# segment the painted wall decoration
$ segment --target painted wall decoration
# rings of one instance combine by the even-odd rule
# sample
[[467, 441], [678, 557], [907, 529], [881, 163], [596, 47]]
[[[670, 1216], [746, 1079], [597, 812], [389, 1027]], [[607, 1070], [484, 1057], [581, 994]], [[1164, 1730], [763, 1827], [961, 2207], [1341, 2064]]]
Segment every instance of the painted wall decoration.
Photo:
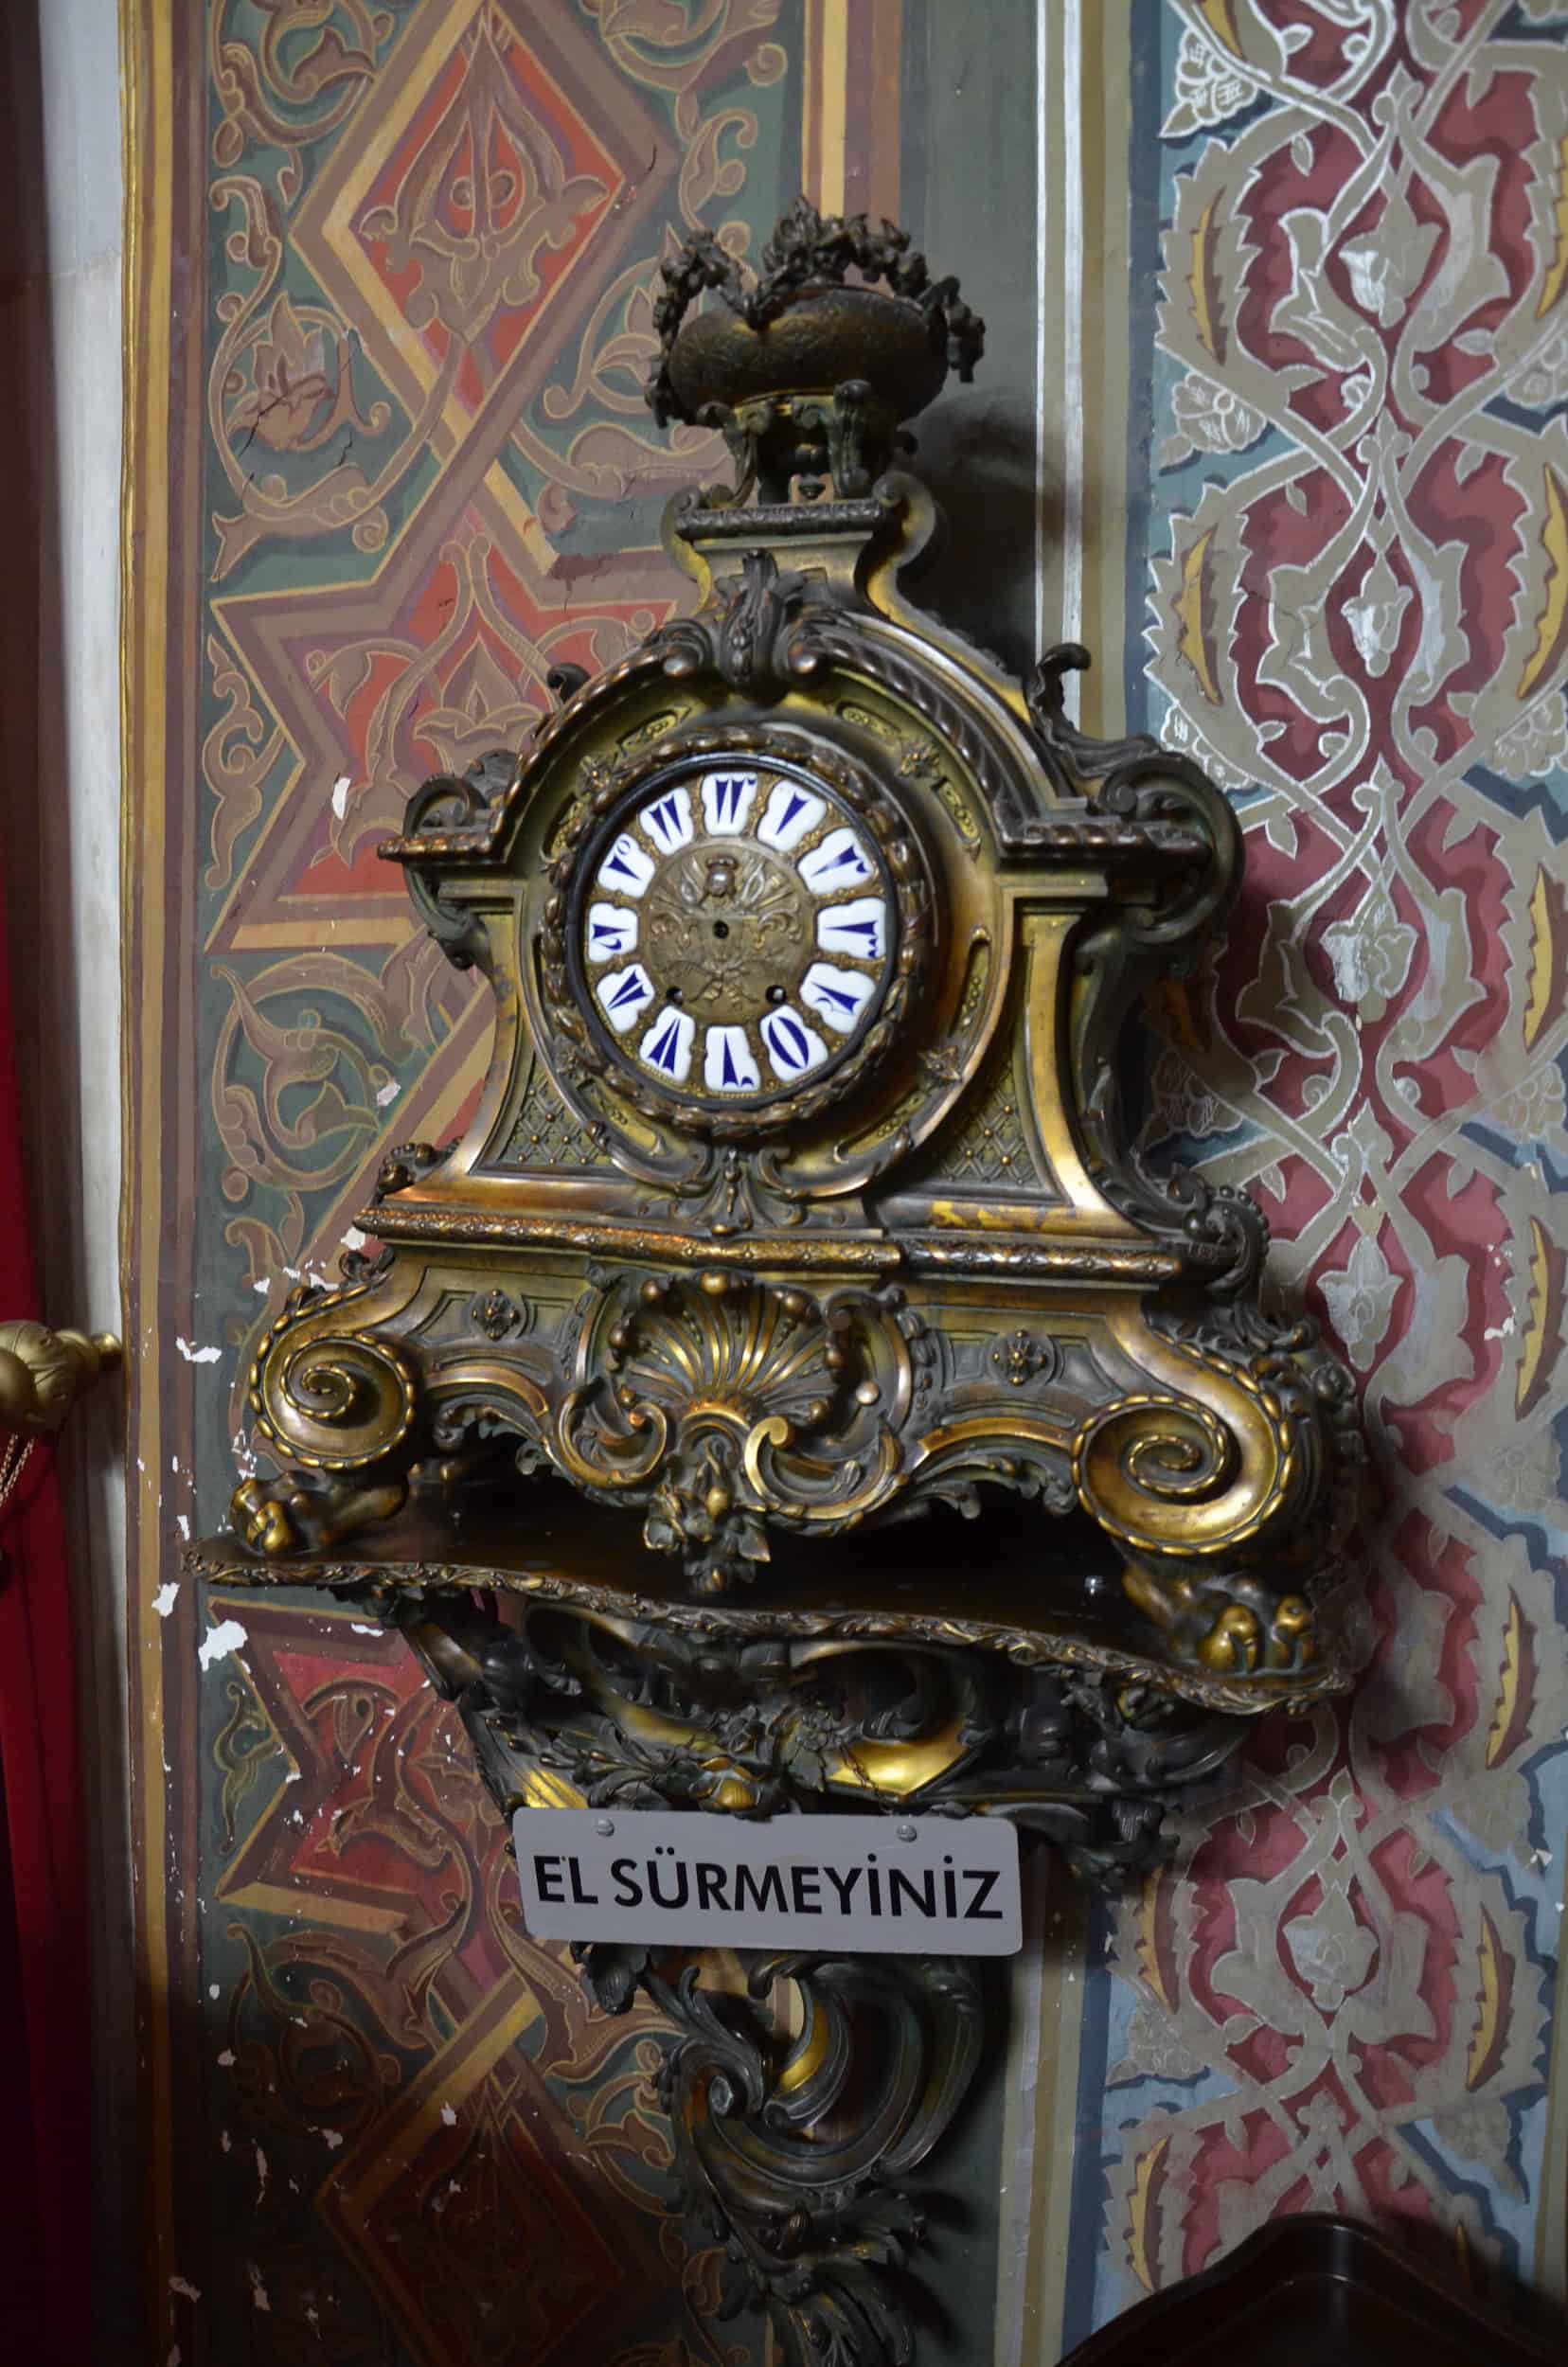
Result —
[[342, 1613], [181, 1597], [167, 1531], [222, 1512], [242, 1346], [294, 1281], [334, 1260], [388, 1141], [450, 1133], [483, 1068], [490, 1015], [422, 932], [375, 848], [421, 778], [523, 738], [548, 704], [552, 666], [610, 664], [668, 613], [679, 582], [657, 543], [662, 501], [713, 459], [704, 436], [657, 435], [641, 398], [660, 252], [700, 220], [742, 245], [772, 222], [800, 143], [799, 83], [775, 38], [776, 0], [721, 0], [700, 10], [358, 0], [149, 10], [149, 84], [166, 69], [170, 92], [172, 303], [187, 401], [172, 423], [169, 711], [184, 732], [164, 810], [182, 972], [154, 1025], [183, 1033], [163, 1085], [183, 1114], [159, 1130], [189, 1223], [166, 1259], [158, 1332], [171, 1375], [142, 1415], [140, 1455], [163, 1494], [160, 1577], [135, 1581], [170, 1646], [161, 1689], [143, 1680], [142, 1790], [167, 1775], [169, 1883], [155, 1976], [171, 2001], [159, 2081], [161, 2358], [434, 2362], [614, 2360], [627, 2367], [744, 2367], [752, 2336], [710, 2323], [715, 2260], [666, 2216], [648, 2015], [592, 2022], [563, 1950], [534, 1949], [522, 1932], [504, 1840], [452, 1717], [421, 1683], [400, 1640]]
[[681, 596], [656, 531], [665, 497], [716, 464], [704, 438], [655, 435], [640, 397], [657, 262], [673, 227], [755, 244], [792, 194], [893, 214], [974, 284], [992, 347], [969, 409], [922, 426], [940, 485], [981, 501], [983, 534], [945, 563], [962, 622], [1025, 650], [1037, 629], [1096, 644], [1089, 720], [1191, 747], [1234, 794], [1249, 836], [1250, 885], [1217, 965], [1151, 1012], [1137, 1084], [1142, 1149], [1254, 1188], [1274, 1225], [1279, 1283], [1323, 1320], [1363, 1379], [1379, 1458], [1359, 1611], [1368, 1674], [1350, 1708], [1267, 1732], [1154, 1883], [1108, 1916], [1046, 1887], [996, 2086], [942, 2174], [1001, 2212], [948, 2243], [965, 2300], [939, 2357], [1040, 2367], [1141, 2292], [1201, 2266], [1271, 2213], [1325, 2206], [1376, 2217], [1488, 2287], [1568, 2287], [1568, 2017], [1553, 2017], [1568, 1853], [1568, 1707], [1562, 1633], [1568, 878], [1568, 9], [1529, 0], [124, 0], [133, 122], [128, 565], [129, 1285], [136, 1356], [131, 1576], [153, 2358], [196, 2362], [761, 2367], [755, 2328], [712, 2320], [713, 2259], [663, 2212], [652, 2017], [593, 2018], [566, 1965], [520, 1931], [502, 1842], [456, 1729], [394, 1639], [344, 1611], [192, 1594], [178, 1550], [227, 1500], [243, 1352], [294, 1280], [329, 1274], [387, 1146], [454, 1132], [483, 1068], [488, 1011], [424, 937], [374, 848], [420, 778], [526, 733], [556, 663], [609, 664]]
[[1134, 251], [1149, 265], [1132, 376], [1149, 389], [1131, 543], [1149, 653], [1129, 649], [1130, 702], [1233, 792], [1248, 831], [1248, 892], [1213, 975], [1157, 1014], [1143, 1144], [1153, 1161], [1175, 1150], [1257, 1193], [1277, 1237], [1275, 1271], [1327, 1324], [1363, 1380], [1380, 1469], [1365, 1541], [1367, 1676], [1350, 1708], [1261, 1735], [1237, 1785], [1110, 1932], [1103, 2030], [1078, 2136], [1101, 2173], [1093, 2317], [1193, 2269], [1275, 2212], [1326, 2207], [1375, 2217], [1490, 2284], [1564, 2285], [1568, 2069], [1551, 2030], [1568, 1859], [1568, 1692], [1564, 1681], [1564, 1115], [1568, 588], [1568, 70], [1559, 7], [1210, 3], [1149, 10], [1131, 147]]

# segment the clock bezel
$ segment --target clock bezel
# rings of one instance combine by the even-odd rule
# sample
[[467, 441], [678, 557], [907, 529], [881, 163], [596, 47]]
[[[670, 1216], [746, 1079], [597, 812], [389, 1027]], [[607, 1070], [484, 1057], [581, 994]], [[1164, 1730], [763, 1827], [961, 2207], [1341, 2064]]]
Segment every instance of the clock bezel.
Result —
[[[865, 766], [817, 737], [776, 726], [671, 734], [609, 771], [567, 828], [557, 857], [542, 947], [546, 981], [560, 981], [562, 998], [546, 995], [544, 1022], [563, 1047], [568, 1073], [613, 1076], [616, 1090], [644, 1115], [706, 1140], [758, 1139], [798, 1126], [857, 1088], [907, 1029], [917, 995], [930, 970], [935, 900], [928, 856], [909, 814]], [[856, 1039], [799, 1085], [718, 1101], [685, 1089], [662, 1089], [618, 1041], [599, 1013], [582, 954], [581, 924], [604, 848], [660, 787], [728, 764], [750, 770], [767, 770], [823, 788], [871, 842], [892, 914], [890, 959], [876, 988], [875, 1008]]]
[[[607, 894], [597, 878], [607, 851], [623, 831], [634, 833], [643, 812], [668, 788], [686, 786], [695, 792], [705, 776], [722, 769], [722, 760], [704, 756], [676, 762], [651, 777], [604, 818], [597, 833], [585, 843], [568, 917], [569, 970], [602, 1045], [641, 1081], [659, 1090], [656, 1078], [627, 1048], [643, 1024], [640, 1017], [626, 1039], [619, 1039], [604, 1019], [584, 944], [583, 923], [596, 897]], [[746, 772], [792, 781], [828, 802], [833, 827], [853, 826], [866, 843], [876, 868], [876, 889], [860, 887], [858, 894], [880, 893], [887, 907], [889, 919], [887, 953], [876, 970], [864, 971], [871, 991], [851, 1030], [834, 1042], [822, 1031], [828, 1059], [799, 1078], [806, 1085], [850, 1060], [880, 1015], [897, 963], [898, 903], [892, 876], [882, 845], [824, 773], [801, 762], [748, 754], [743, 765]], [[672, 1100], [704, 1113], [763, 1111], [797, 1086], [776, 1075], [754, 1092], [718, 1095], [704, 1087], [672, 1083], [666, 1089]], [[640, 934], [635, 957], [657, 987], [650, 956], [643, 951]], [[739, 843], [757, 844], [754, 828], [736, 834]], [[717, 845], [704, 829], [691, 842]], [[797, 984], [791, 999], [802, 1000]], [[759, 1059], [758, 1076], [767, 1075]], [[746, 1023], [756, 1027], [760, 1014]]]

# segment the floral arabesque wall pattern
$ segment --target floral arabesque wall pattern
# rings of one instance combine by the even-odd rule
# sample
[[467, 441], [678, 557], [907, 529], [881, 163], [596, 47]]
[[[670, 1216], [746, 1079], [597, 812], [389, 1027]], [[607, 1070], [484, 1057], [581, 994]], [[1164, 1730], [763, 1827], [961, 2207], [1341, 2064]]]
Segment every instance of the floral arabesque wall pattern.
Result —
[[1274, 2213], [1322, 2207], [1375, 2217], [1501, 2291], [1515, 2278], [1562, 2294], [1568, 2230], [1568, 2066], [1552, 2037], [1568, 1845], [1568, 1706], [1563, 1650], [1564, 1043], [1568, 1041], [1564, 832], [1568, 792], [1568, 72], [1560, 8], [1238, 4], [1149, 9], [1131, 145], [1134, 253], [1149, 265], [1142, 364], [1149, 389], [1131, 567], [1147, 588], [1149, 656], [1129, 655], [1130, 695], [1169, 743], [1192, 749], [1234, 795], [1248, 835], [1249, 886], [1213, 976], [1165, 1002], [1150, 1047], [1146, 1151], [1181, 1154], [1257, 1194], [1276, 1232], [1275, 1269], [1316, 1309], [1361, 1376], [1379, 1464], [1365, 1554], [1367, 1674], [1348, 1709], [1259, 1737], [1233, 1791], [1115, 1926], [1096, 2128], [1078, 2131], [1105, 2170], [1094, 2317], [1198, 2266]]

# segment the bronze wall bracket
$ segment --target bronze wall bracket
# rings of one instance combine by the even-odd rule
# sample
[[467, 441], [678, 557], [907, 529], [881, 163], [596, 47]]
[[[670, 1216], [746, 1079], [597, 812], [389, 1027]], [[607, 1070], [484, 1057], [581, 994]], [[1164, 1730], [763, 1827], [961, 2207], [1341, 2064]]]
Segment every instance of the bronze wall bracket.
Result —
[[[221, 1585], [325, 1588], [402, 1630], [437, 1688], [456, 1704], [496, 1808], [593, 1807], [615, 1815], [648, 1806], [760, 1816], [844, 1809], [1002, 1817], [1054, 1847], [1082, 1880], [1118, 1884], [1155, 1865], [1168, 1847], [1164, 1820], [1225, 1766], [1258, 1707], [1257, 1690], [1177, 1662], [1158, 1636], [1142, 1658], [1109, 1641], [1118, 1593], [1108, 1567], [1064, 1552], [1051, 1566], [1050, 1611], [1042, 1613], [1040, 1557], [1018, 1522], [996, 1529], [969, 1610], [952, 1613], [953, 1516], [910, 1524], [894, 1555], [871, 1563], [851, 1543], [784, 1555], [744, 1595], [684, 1596], [668, 1559], [626, 1541], [619, 1515], [561, 1499], [534, 1528], [520, 1530], [502, 1504], [467, 1512], [456, 1537], [436, 1502], [402, 1512], [364, 1557], [341, 1548], [262, 1560], [231, 1536], [193, 1548], [187, 1566]], [[644, 1993], [671, 2024], [657, 2089], [674, 2135], [673, 2207], [722, 2248], [722, 2307], [762, 2307], [789, 2362], [888, 2367], [914, 2355], [901, 2269], [924, 2239], [925, 2215], [908, 2183], [960, 2112], [984, 2048], [984, 1991], [979, 1968], [963, 1959], [744, 1953], [745, 1994], [704, 1985], [698, 1965], [669, 1952], [606, 1941], [575, 1950], [597, 2005], [615, 2014]], [[1336, 1665], [1271, 1681], [1276, 1704], [1302, 1710], [1345, 1682]]]

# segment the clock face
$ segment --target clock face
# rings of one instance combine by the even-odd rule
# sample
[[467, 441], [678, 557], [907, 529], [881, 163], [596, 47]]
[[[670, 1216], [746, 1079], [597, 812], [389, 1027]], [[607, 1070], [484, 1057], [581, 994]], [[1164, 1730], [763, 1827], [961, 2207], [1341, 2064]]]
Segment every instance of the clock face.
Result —
[[680, 1099], [719, 1107], [764, 1103], [823, 1079], [853, 1054], [874, 1021], [895, 961], [899, 908], [876, 836], [829, 783], [801, 766], [705, 757], [660, 774], [614, 817], [608, 834], [589, 851], [575, 922], [580, 973], [603, 1039], [647, 1082]]

